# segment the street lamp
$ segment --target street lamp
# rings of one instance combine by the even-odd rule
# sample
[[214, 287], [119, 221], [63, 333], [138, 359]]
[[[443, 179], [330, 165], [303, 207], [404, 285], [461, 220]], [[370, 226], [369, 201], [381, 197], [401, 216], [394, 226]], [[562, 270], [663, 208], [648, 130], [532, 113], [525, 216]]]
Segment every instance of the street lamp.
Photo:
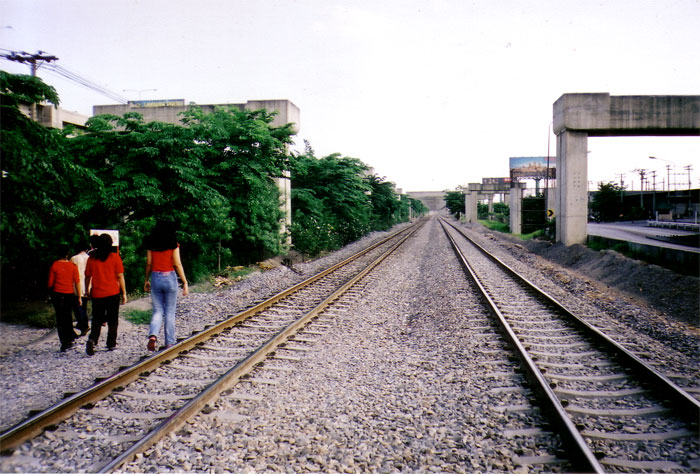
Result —
[[138, 90], [130, 89], [126, 89], [122, 91], [125, 92], [138, 92], [138, 97], [140, 102], [141, 98], [141, 94], [144, 92], [158, 91], [156, 90], [158, 89], [142, 89]]

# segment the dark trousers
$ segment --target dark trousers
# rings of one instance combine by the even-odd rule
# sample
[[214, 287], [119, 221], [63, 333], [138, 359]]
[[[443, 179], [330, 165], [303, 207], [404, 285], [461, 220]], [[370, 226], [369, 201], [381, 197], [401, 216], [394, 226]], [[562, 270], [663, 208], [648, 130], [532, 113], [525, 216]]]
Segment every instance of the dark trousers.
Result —
[[76, 328], [82, 331], [87, 330], [89, 326], [87, 312], [88, 298], [82, 298], [82, 305], [79, 305], [76, 297], [75, 303], [72, 309], [74, 315], [76, 320]]
[[103, 298], [92, 298], [92, 324], [89, 338], [96, 344], [99, 339], [102, 325], [105, 321], [108, 325], [107, 340], [107, 347], [112, 348], [116, 346], [117, 340], [118, 316], [120, 300], [120, 294], [115, 295]]
[[76, 337], [76, 335], [73, 329], [71, 312], [74, 305], [77, 305], [77, 296], [71, 293], [71, 294], [52, 292], [51, 299], [56, 312], [56, 325], [59, 338], [62, 346], [67, 346], [71, 344]]

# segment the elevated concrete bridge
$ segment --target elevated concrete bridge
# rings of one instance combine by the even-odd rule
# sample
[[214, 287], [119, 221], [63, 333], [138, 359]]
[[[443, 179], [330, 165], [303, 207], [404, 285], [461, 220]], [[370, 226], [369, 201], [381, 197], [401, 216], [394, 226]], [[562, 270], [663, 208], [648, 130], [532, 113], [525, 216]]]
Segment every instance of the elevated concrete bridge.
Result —
[[446, 191], [411, 191], [406, 193], [409, 197], [420, 200], [431, 212], [439, 211], [445, 208], [445, 204], [444, 197]]
[[553, 105], [554, 132], [557, 136], [556, 240], [568, 245], [585, 243], [587, 236], [588, 195], [587, 161], [588, 137], [623, 136], [700, 136], [700, 96], [611, 96], [607, 93], [563, 94]]

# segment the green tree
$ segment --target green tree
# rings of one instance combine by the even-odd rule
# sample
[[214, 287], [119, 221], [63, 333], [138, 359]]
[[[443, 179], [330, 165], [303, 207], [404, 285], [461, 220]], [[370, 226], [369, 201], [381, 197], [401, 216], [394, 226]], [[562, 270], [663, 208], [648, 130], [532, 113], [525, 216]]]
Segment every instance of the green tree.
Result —
[[369, 197], [371, 208], [371, 214], [370, 229], [382, 231], [389, 229], [399, 221], [400, 202], [396, 193], [394, 183], [389, 182], [375, 175], [371, 175], [366, 178], [371, 190]]
[[446, 204], [446, 207], [453, 216], [458, 216], [461, 212], [462, 216], [465, 212], [465, 194], [460, 191], [447, 191], [443, 198]]
[[321, 250], [329, 250], [336, 249], [358, 239], [369, 231], [372, 210], [370, 201], [371, 187], [365, 177], [368, 168], [360, 160], [335, 154], [319, 159], [314, 156], [313, 151], [308, 145], [305, 153], [293, 155], [290, 159], [293, 216], [292, 221], [292, 238], [295, 248], [306, 253], [315, 254]]
[[220, 108], [207, 115], [196, 106], [184, 113], [184, 125], [156, 122], [144, 123], [140, 114], [130, 113], [120, 117], [106, 115], [89, 119], [87, 133], [70, 140], [71, 151], [80, 163], [93, 170], [99, 179], [99, 186], [85, 190], [82, 199], [84, 210], [83, 221], [92, 227], [120, 229], [123, 236], [122, 246], [129, 286], [140, 285], [144, 255], [143, 240], [158, 218], [171, 218], [180, 225], [179, 239], [187, 272], [195, 277], [204, 275], [223, 266], [257, 260], [267, 253], [280, 252], [282, 239], [279, 224], [282, 217], [278, 192], [274, 178], [281, 175], [286, 164], [286, 146], [293, 132], [291, 126], [272, 127], [273, 114], [262, 111], [241, 111], [235, 108]]
[[157, 122], [144, 123], [140, 114], [130, 113], [122, 117], [110, 116], [93, 117], [88, 121], [86, 133], [69, 140], [68, 145], [77, 162], [94, 172], [98, 180], [98, 185], [85, 188], [80, 194], [80, 222], [87, 228], [107, 228], [120, 230], [120, 245], [128, 289], [140, 288], [143, 282], [144, 239], [158, 218], [172, 219], [180, 225], [181, 232], [178, 237], [183, 248], [183, 261], [191, 277], [202, 275], [212, 268], [216, 258], [216, 239], [228, 236], [231, 224], [228, 218], [229, 205], [226, 198], [209, 185], [209, 171], [203, 167], [201, 159], [205, 147], [195, 141], [191, 130], [182, 126]]
[[413, 198], [408, 198], [410, 204], [410, 208], [413, 213], [415, 217], [423, 216], [429, 212], [429, 210], [421, 200]]
[[489, 214], [488, 211], [488, 205], [484, 203], [480, 202], [477, 202], [477, 219], [484, 220], [488, 219]]
[[73, 244], [76, 233], [76, 197], [80, 190], [95, 179], [91, 172], [75, 164], [65, 149], [65, 136], [61, 131], [49, 129], [30, 119], [27, 114], [33, 104], [49, 102], [57, 106], [60, 100], [54, 88], [44, 83], [40, 78], [23, 75], [15, 75], [0, 71], [0, 150], [2, 175], [1, 182], [0, 259], [4, 275], [2, 287], [3, 295], [14, 297], [18, 294], [26, 295], [32, 292], [44, 293], [49, 264], [56, 258], [55, 250], [59, 244]]
[[194, 133], [197, 143], [206, 145], [206, 152], [202, 158], [204, 166], [211, 174], [211, 184], [221, 195], [226, 196], [230, 205], [229, 217], [234, 224], [228, 242], [224, 242], [233, 252], [234, 257], [244, 260], [255, 254], [259, 258], [267, 254], [278, 254], [286, 237], [280, 233], [280, 223], [283, 216], [280, 210], [280, 196], [274, 179], [283, 177], [289, 165], [287, 145], [291, 143], [294, 132], [292, 123], [277, 127], [272, 126], [275, 114], [260, 110], [252, 111], [229, 107], [216, 108], [213, 113], [205, 114], [199, 107], [192, 107], [182, 118]]
[[510, 210], [508, 204], [502, 202], [498, 202], [493, 204], [493, 210], [497, 220], [504, 223], [509, 223], [509, 218]]
[[622, 207], [621, 198], [624, 188], [612, 182], [605, 183], [600, 182], [598, 186], [598, 190], [593, 197], [590, 206], [591, 213], [596, 221], [603, 222], [615, 221], [620, 219], [622, 212]]

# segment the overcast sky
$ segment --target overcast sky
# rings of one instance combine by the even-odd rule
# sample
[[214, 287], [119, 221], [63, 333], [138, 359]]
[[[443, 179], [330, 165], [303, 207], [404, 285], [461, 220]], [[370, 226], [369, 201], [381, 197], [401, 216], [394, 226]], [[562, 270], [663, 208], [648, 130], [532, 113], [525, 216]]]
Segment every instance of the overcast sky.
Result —
[[[318, 157], [336, 152], [361, 159], [404, 191], [453, 189], [458, 185], [509, 175], [508, 157], [556, 154], [556, 138], [550, 134], [553, 103], [565, 92], [608, 92], [614, 95], [700, 95], [700, 0], [554, 0], [548, 1], [444, 0], [433, 1], [237, 0], [0, 0], [0, 52], [42, 50], [59, 58], [58, 65], [129, 99], [181, 99], [202, 104], [288, 98], [302, 110], [296, 149], [303, 149], [303, 139], [309, 140]], [[593, 188], [598, 181], [623, 180], [639, 189], [638, 167], [657, 171], [657, 189], [667, 177], [666, 164], [675, 165], [677, 175], [670, 180], [688, 184], [686, 165], [693, 165], [692, 186], [700, 186], [700, 137], [641, 138], [601, 138], [589, 140], [589, 180]], [[44, 68], [38, 74], [59, 91], [62, 107], [90, 115], [93, 105], [115, 103]], [[0, 59], [0, 69], [29, 74], [28, 66]], [[667, 161], [649, 160], [650, 155]]]

